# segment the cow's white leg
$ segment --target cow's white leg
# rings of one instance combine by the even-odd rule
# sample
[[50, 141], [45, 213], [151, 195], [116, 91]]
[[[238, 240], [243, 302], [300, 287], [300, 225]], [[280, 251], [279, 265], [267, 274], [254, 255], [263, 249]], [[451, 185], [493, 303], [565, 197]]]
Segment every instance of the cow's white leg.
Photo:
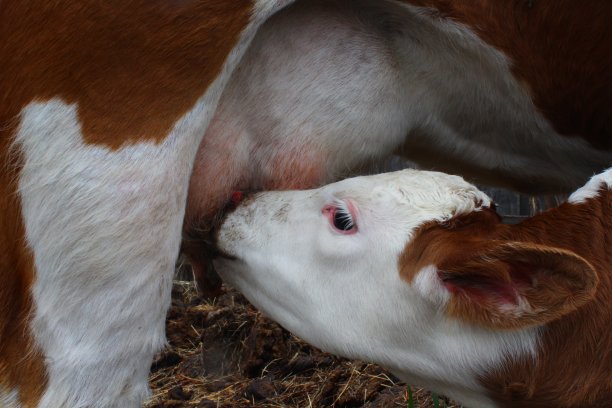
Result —
[[20, 407], [18, 394], [16, 390], [6, 390], [0, 387], [0, 407], [7, 408], [18, 408]]
[[178, 123], [164, 143], [144, 142], [112, 151], [105, 147], [87, 145], [82, 142], [76, 106], [53, 100], [48, 102], [31, 104], [23, 111], [21, 127], [16, 140], [25, 158], [19, 184], [28, 243], [34, 255], [36, 268], [36, 280], [33, 286], [34, 311], [32, 331], [46, 359], [48, 387], [40, 403], [41, 407], [78, 406], [136, 406], [147, 394], [146, 377], [153, 354], [164, 345], [164, 317], [169, 303], [172, 273], [179, 246], [187, 183], [195, 149], [204, 124], [194, 122], [194, 115], [203, 114], [204, 101]]
[[179, 248], [188, 182], [197, 148], [213, 113], [223, 87], [261, 22], [288, 1], [255, 1], [253, 19], [228, 57], [222, 72], [190, 111], [179, 120], [163, 142], [142, 141], [113, 150], [84, 142], [78, 116], [78, 106], [58, 99], [32, 103], [22, 110], [20, 126], [13, 145], [23, 159], [19, 179], [19, 189], [27, 243], [34, 256], [36, 276], [32, 289], [33, 309], [31, 328], [36, 342], [45, 357], [48, 382], [39, 407], [131, 407], [139, 405], [148, 392], [147, 375], [152, 357], [165, 343], [164, 320], [170, 297], [171, 280]]

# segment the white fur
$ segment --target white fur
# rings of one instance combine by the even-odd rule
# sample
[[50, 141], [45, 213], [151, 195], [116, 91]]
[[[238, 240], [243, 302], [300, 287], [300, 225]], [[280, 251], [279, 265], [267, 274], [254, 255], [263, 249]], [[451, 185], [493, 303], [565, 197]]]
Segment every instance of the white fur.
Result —
[[228, 57], [222, 72], [191, 110], [180, 119], [162, 143], [144, 142], [130, 144], [115, 151], [84, 143], [77, 113], [78, 105], [69, 105], [58, 99], [31, 103], [22, 110], [20, 127], [14, 142], [25, 160], [18, 180], [28, 246], [34, 254], [36, 277], [32, 290], [34, 305], [31, 327], [36, 343], [44, 354], [49, 382], [38, 407], [43, 408], [70, 407], [137, 407], [148, 393], [147, 376], [153, 354], [165, 345], [164, 320], [170, 299], [171, 280], [178, 251], [189, 177], [197, 148], [214, 111], [224, 85], [259, 25], [274, 9], [288, 2], [259, 1], [251, 24]]
[[[377, 160], [402, 146], [403, 155], [437, 169], [459, 172], [476, 169], [479, 180], [510, 185], [525, 190], [551, 191], [570, 190], [581, 185], [595, 171], [612, 163], [612, 153], [597, 151], [580, 139], [559, 136], [533, 105], [527, 90], [511, 75], [511, 62], [501, 53], [479, 39], [470, 28], [447, 20], [435, 18], [425, 9], [390, 2], [356, 1], [317, 1], [297, 3], [271, 18], [262, 28], [231, 80], [223, 96], [209, 137], [220, 140], [237, 137], [236, 146], [248, 146], [251, 152], [238, 175], [253, 174], [264, 179], [274, 177], [270, 157], [272, 152], [296, 150], [305, 153], [295, 161], [312, 161], [321, 166], [328, 182], [348, 173], [369, 160]], [[323, 157], [321, 165], [315, 160]]]
[[438, 271], [435, 265], [431, 265], [424, 268], [417, 273], [413, 281], [412, 287], [417, 290], [422, 297], [426, 298], [440, 306], [446, 305], [450, 298], [450, 293], [446, 290], [444, 290], [442, 283], [438, 277], [437, 273]]
[[[445, 221], [458, 214], [472, 212], [491, 205], [488, 197], [460, 178], [439, 173], [406, 170], [401, 172], [345, 180], [316, 190], [262, 193], [228, 216], [219, 233], [219, 247], [237, 260], [218, 259], [215, 264], [222, 277], [242, 291], [253, 304], [305, 340], [332, 353], [376, 362], [390, 369], [406, 381], [433, 389], [475, 407], [493, 406], [478, 381], [478, 375], [501, 364], [506, 355], [527, 355], [535, 353], [536, 331], [513, 331], [497, 332], [465, 324], [445, 317], [442, 310], [450, 295], [436, 279], [436, 270], [432, 265], [421, 270], [411, 286], [399, 276], [398, 264], [400, 255], [418, 227], [428, 221]], [[326, 205], [349, 198], [357, 207], [357, 234], [347, 235], [336, 233], [321, 211]]]
[[0, 386], [0, 408], [20, 408], [21, 406], [19, 399], [18, 392], [15, 390], [7, 390]]
[[48, 387], [40, 403], [41, 407], [137, 406], [147, 394], [146, 378], [153, 354], [164, 345], [164, 317], [168, 306], [173, 268], [180, 240], [185, 186], [190, 171], [189, 146], [194, 146], [198, 127], [179, 123], [176, 131], [161, 144], [141, 143], [113, 152], [103, 147], [89, 146], [83, 143], [75, 106], [53, 101], [30, 104], [22, 113], [22, 124], [16, 139], [25, 157], [19, 184], [28, 243], [35, 256], [36, 280], [33, 288], [34, 306], [32, 332], [45, 357], [49, 378]]
[[568, 202], [572, 204], [580, 204], [585, 202], [589, 199], [597, 197], [599, 195], [602, 188], [612, 189], [612, 168], [592, 177], [585, 186], [577, 190], [568, 198]]

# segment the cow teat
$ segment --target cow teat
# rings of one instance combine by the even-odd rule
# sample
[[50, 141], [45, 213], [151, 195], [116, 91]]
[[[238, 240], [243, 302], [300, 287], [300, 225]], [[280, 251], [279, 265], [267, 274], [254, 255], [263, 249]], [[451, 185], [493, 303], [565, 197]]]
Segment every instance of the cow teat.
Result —
[[223, 292], [221, 288], [222, 282], [215, 270], [211, 260], [218, 257], [233, 258], [219, 250], [217, 244], [217, 234], [220, 227], [225, 219], [246, 197], [248, 193], [238, 190], [231, 193], [223, 206], [209, 216], [203, 218], [196, 222], [193, 222], [185, 229], [183, 239], [181, 251], [185, 256], [188, 263], [191, 265], [194, 277], [200, 294], [205, 297], [215, 297], [219, 295]]

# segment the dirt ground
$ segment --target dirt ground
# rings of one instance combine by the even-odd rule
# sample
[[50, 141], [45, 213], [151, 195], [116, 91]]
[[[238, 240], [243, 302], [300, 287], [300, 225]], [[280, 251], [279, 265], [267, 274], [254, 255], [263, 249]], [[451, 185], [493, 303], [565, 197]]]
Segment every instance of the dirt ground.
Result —
[[233, 289], [211, 302], [197, 296], [193, 283], [176, 281], [174, 286], [172, 306], [167, 317], [167, 334], [170, 346], [155, 358], [149, 380], [153, 395], [145, 405], [146, 408], [187, 407], [213, 408], [262, 407], [403, 407], [408, 408], [459, 407], [441, 396], [438, 400], [427, 391], [407, 386], [376, 365], [334, 357], [308, 345], [262, 315]]

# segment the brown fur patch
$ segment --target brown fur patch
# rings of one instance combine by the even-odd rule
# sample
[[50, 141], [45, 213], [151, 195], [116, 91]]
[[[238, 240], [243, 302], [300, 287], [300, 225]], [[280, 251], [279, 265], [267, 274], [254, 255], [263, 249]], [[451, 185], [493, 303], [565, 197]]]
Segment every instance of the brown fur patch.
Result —
[[252, 0], [167, 1], [127, 0], [112, 6], [100, 1], [58, 2], [36, 0], [25, 2], [13, 1], [0, 3], [0, 56], [3, 66], [0, 78], [0, 124], [5, 124], [20, 113], [22, 107], [33, 101], [60, 97], [67, 103], [76, 103], [86, 142], [117, 148], [123, 144], [143, 140], [162, 141], [180, 117], [189, 110], [218, 75], [228, 54], [235, 45], [239, 36], [248, 23], [252, 12]]
[[594, 0], [587, 3], [570, 0], [472, 0], [401, 0], [407, 3], [435, 9], [434, 18], [448, 18], [470, 27], [482, 40], [506, 54], [512, 62], [512, 71], [533, 98], [534, 103], [559, 133], [570, 136], [582, 136], [593, 146], [603, 149], [612, 149], [612, 90], [612, 27], [610, 20], [612, 13], [612, 2], [605, 0]]
[[[410, 282], [421, 267], [434, 264], [442, 271], [465, 273], [477, 270], [475, 279], [486, 275], [490, 259], [496, 257], [511, 263], [526, 261], [518, 257], [490, 253], [490, 248], [498, 248], [499, 242], [525, 248], [549, 248], [550, 258], [544, 253], [540, 263], [546, 265], [553, 271], [560, 267], [565, 270], [567, 285], [559, 287], [557, 279], [543, 281], [534, 285], [540, 289], [529, 296], [530, 302], [556, 306], [556, 314], [539, 316], [540, 325], [546, 323], [541, 331], [541, 345], [536, 359], [509, 360], [495, 372], [483, 375], [482, 381], [493, 399], [508, 407], [542, 407], [559, 406], [576, 407], [605, 406], [612, 394], [612, 306], [612, 212], [612, 191], [602, 189], [599, 196], [588, 200], [585, 204], [566, 204], [533, 217], [518, 225], [503, 225], [491, 211], [476, 212], [458, 217], [442, 225], [431, 224], [423, 226], [401, 256], [400, 271], [402, 277]], [[447, 312], [454, 317], [478, 323], [495, 321], [499, 316], [489, 310], [490, 304], [469, 304], [462, 292], [459, 297], [453, 296]], [[491, 274], [507, 279], [507, 271], [492, 268]], [[599, 283], [593, 294], [594, 283], [589, 275], [589, 270], [596, 272]], [[520, 326], [531, 325], [539, 321], [527, 318]], [[572, 282], [578, 284], [578, 292], [571, 288]], [[555, 260], [555, 251], [561, 259]], [[583, 259], [591, 268], [585, 268]]]
[[[401, 277], [410, 283], [422, 268], [429, 265], [438, 265], [443, 262], [451, 263], [460, 261], [466, 256], [464, 248], [469, 248], [477, 245], [485, 238], [492, 237], [496, 229], [501, 223], [501, 219], [492, 209], [484, 209], [480, 211], [471, 213], [466, 216], [459, 216], [441, 224], [435, 222], [427, 223], [419, 228], [402, 254], [399, 260]], [[456, 241], [462, 243], [463, 247], [455, 245]]]
[[35, 407], [46, 384], [46, 374], [42, 358], [34, 343], [29, 327], [28, 320], [32, 305], [30, 290], [34, 277], [33, 256], [25, 246], [25, 235], [17, 193], [16, 176], [17, 157], [8, 155], [8, 140], [0, 137], [0, 155], [3, 165], [0, 176], [0, 311], [2, 318], [0, 322], [0, 384], [7, 390], [18, 389], [24, 407]]
[[597, 274], [589, 263], [572, 252], [556, 248], [528, 243], [494, 240], [469, 249], [464, 260], [459, 263], [443, 263], [439, 265], [441, 280], [454, 293], [447, 307], [447, 314], [452, 317], [496, 329], [510, 329], [541, 325], [560, 318], [582, 306], [593, 298], [598, 282]]

